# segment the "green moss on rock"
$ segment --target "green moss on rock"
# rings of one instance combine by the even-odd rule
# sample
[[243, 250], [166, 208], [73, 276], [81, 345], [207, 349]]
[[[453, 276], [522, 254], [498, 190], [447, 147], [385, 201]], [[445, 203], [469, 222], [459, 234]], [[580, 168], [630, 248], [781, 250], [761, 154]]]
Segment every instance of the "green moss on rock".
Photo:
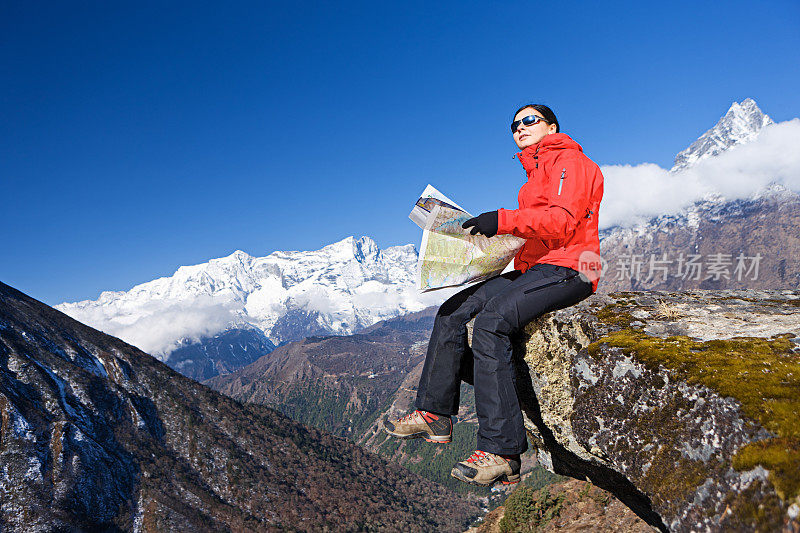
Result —
[[720, 526], [724, 531], [749, 531], [761, 533], [769, 533], [781, 531], [782, 522], [780, 502], [777, 496], [769, 491], [762, 481], [758, 480], [752, 483], [741, 492], [731, 494], [726, 498], [725, 502], [728, 513], [723, 516]]
[[[616, 347], [640, 361], [654, 371], [663, 366], [688, 383], [705, 386], [740, 402], [744, 414], [779, 436], [773, 439], [751, 444], [741, 449], [733, 459], [734, 467], [741, 470], [760, 465], [770, 470], [770, 478], [782, 499], [792, 498], [800, 494], [800, 395], [800, 357], [792, 352], [792, 334], [777, 335], [770, 339], [755, 337], [736, 337], [729, 339], [697, 341], [685, 336], [656, 337], [628, 327], [602, 336], [588, 347], [589, 354], [596, 359], [602, 357], [604, 347]], [[615, 307], [605, 313], [618, 313]]]
[[795, 299], [767, 299], [760, 301], [764, 303], [783, 305], [787, 305], [795, 307], [800, 307], [800, 298]]
[[630, 307], [622, 303], [614, 303], [605, 306], [597, 312], [597, 316], [602, 322], [615, 325], [621, 327], [628, 327], [635, 318], [626, 310]]
[[777, 492], [780, 497], [785, 500], [788, 496], [800, 494], [800, 439], [794, 438], [776, 438], [768, 440], [751, 443], [739, 450], [733, 461], [733, 466], [738, 470], [750, 470], [759, 464], [770, 471], [770, 475]]
[[654, 455], [650, 467], [645, 475], [637, 484], [648, 493], [657, 494], [663, 505], [672, 514], [677, 513], [683, 506], [686, 499], [694, 494], [698, 486], [702, 485], [707, 476], [707, 467], [703, 462], [686, 459], [674, 446], [660, 446]]

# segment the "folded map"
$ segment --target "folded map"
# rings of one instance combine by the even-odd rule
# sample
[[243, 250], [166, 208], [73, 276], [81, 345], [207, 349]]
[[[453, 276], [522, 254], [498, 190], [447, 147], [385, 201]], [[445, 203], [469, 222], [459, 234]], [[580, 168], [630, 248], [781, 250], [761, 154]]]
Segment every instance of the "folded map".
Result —
[[526, 240], [510, 235], [499, 235], [489, 238], [479, 234], [474, 236], [460, 226], [473, 216], [430, 185], [428, 185], [414, 206], [408, 217], [423, 229], [423, 234], [418, 263], [419, 281], [418, 288], [423, 291], [428, 291], [448, 287], [452, 287], [485, 280], [500, 274], [510, 262]]

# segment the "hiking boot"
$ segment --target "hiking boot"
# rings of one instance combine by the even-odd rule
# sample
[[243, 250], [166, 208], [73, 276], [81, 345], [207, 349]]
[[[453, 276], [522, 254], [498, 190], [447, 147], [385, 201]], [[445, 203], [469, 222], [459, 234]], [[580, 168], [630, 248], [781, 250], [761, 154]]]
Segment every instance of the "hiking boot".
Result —
[[451, 475], [460, 480], [471, 484], [487, 486], [493, 485], [496, 481], [500, 481], [504, 484], [512, 484], [520, 482], [520, 462], [519, 455], [499, 455], [477, 450], [467, 459], [456, 464], [451, 471]]
[[450, 416], [444, 415], [437, 415], [426, 411], [416, 410], [396, 420], [384, 419], [384, 429], [390, 435], [400, 438], [425, 438], [426, 441], [437, 443], [447, 443], [451, 442], [452, 434], [452, 422]]

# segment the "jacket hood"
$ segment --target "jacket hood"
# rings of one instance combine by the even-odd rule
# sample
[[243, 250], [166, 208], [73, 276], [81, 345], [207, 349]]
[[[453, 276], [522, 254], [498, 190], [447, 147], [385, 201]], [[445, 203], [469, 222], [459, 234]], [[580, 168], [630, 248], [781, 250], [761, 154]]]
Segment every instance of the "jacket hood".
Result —
[[572, 149], [582, 152], [582, 148], [579, 144], [566, 134], [560, 133], [548, 134], [539, 143], [526, 147], [516, 155], [526, 170], [533, 166], [534, 159], [543, 154], [552, 151]]

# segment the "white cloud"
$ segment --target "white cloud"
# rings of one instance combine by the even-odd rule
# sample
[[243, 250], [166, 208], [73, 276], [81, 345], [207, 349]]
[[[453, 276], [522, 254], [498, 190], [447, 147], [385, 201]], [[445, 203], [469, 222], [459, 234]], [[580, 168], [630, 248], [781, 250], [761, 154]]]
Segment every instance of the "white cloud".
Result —
[[189, 301], [153, 300], [136, 306], [135, 313], [123, 311], [111, 306], [91, 306], [79, 308], [73, 304], [61, 304], [59, 309], [85, 324], [117, 337], [154, 356], [162, 356], [176, 348], [180, 339], [198, 340], [203, 337], [213, 336], [227, 328], [243, 305], [239, 302], [229, 301], [222, 302], [216, 301], [209, 296], [201, 296]]
[[728, 199], [746, 198], [771, 182], [777, 182], [794, 191], [800, 191], [800, 118], [765, 127], [755, 141], [746, 144], [733, 147], [718, 156], [703, 160], [688, 169], [674, 173], [650, 163], [635, 165], [610, 165], [601, 167], [604, 177], [604, 194], [600, 210], [601, 228], [617, 225], [627, 226], [660, 214], [673, 213], [701, 198], [708, 192], [718, 192]]
[[296, 294], [292, 294], [292, 306], [298, 308], [302, 308], [308, 311], [315, 311], [321, 314], [333, 314], [339, 312], [347, 312], [349, 308], [348, 302], [344, 301], [339, 297], [325, 288], [311, 285], [303, 288], [302, 292], [295, 287], [290, 292]]
[[384, 287], [379, 286], [378, 282], [369, 282], [376, 290], [364, 290], [357, 293], [352, 296], [353, 305], [357, 308], [369, 308], [375, 315], [377, 320], [384, 319], [381, 317], [395, 316], [397, 308], [401, 308], [409, 312], [419, 311], [429, 306], [440, 305], [447, 298], [464, 287], [442, 289], [421, 294], [415, 286], [396, 286], [388, 290]]

